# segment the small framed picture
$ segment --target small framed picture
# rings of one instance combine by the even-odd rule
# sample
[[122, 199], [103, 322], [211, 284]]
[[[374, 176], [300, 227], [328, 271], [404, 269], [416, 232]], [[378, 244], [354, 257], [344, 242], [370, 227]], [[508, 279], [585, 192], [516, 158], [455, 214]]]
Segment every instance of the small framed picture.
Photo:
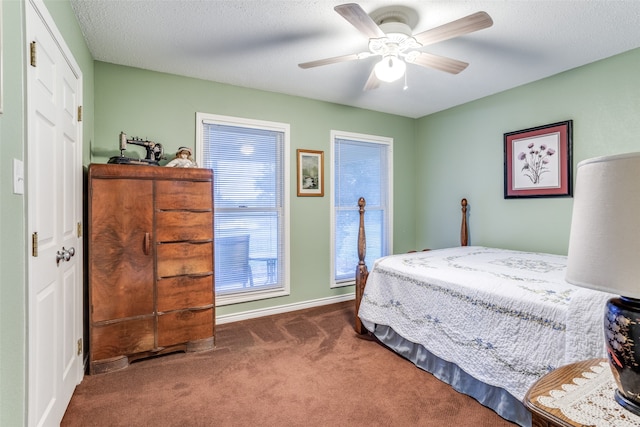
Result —
[[563, 197], [572, 197], [572, 120], [511, 132], [504, 134], [504, 198]]
[[323, 175], [324, 169], [324, 155], [323, 151], [297, 149], [297, 196], [317, 196], [322, 197], [324, 194], [324, 179]]

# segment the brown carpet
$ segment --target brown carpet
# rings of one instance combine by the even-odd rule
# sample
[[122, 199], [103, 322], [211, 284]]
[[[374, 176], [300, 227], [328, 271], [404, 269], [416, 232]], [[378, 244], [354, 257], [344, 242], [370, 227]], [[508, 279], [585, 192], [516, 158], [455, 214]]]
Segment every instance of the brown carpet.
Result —
[[376, 342], [357, 338], [353, 330], [353, 301], [217, 326], [216, 350], [200, 353], [177, 353], [135, 362], [122, 371], [85, 377], [75, 391], [61, 426], [410, 426], [468, 426], [479, 427], [514, 426], [471, 398], [459, 393]]

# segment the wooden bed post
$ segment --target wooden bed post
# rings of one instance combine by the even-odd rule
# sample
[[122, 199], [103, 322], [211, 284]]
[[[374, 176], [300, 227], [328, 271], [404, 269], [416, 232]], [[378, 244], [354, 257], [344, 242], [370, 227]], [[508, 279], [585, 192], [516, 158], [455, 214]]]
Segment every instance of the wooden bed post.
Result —
[[368, 275], [367, 267], [365, 263], [366, 247], [366, 240], [364, 224], [364, 215], [366, 202], [364, 198], [360, 197], [358, 201], [359, 211], [358, 249], [358, 253], [359, 261], [356, 269], [355, 288], [355, 323], [354, 327], [357, 334], [362, 334], [366, 333], [366, 329], [363, 326], [358, 316], [358, 313], [366, 282]]
[[467, 199], [463, 198], [461, 201], [462, 218], [461, 227], [461, 232], [460, 236], [461, 240], [461, 246], [468, 246], [468, 232], [467, 219], [466, 221], [467, 215]]

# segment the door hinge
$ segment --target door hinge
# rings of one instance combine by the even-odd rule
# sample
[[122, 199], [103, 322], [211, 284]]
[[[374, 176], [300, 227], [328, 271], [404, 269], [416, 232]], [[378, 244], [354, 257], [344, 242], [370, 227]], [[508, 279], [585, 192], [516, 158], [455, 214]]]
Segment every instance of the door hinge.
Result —
[[36, 67], [36, 42], [34, 41], [32, 41], [30, 45], [30, 64], [32, 67]]
[[78, 238], [82, 237], [83, 227], [81, 222], [78, 222], [77, 225], [77, 236]]
[[32, 256], [34, 257], [38, 257], [38, 234], [39, 233], [35, 232], [33, 233], [32, 234]]
[[77, 119], [78, 122], [81, 122], [82, 120], [82, 106], [78, 106]]
[[81, 337], [77, 342], [77, 355], [81, 355], [82, 353], [83, 348], [82, 343], [83, 341]]

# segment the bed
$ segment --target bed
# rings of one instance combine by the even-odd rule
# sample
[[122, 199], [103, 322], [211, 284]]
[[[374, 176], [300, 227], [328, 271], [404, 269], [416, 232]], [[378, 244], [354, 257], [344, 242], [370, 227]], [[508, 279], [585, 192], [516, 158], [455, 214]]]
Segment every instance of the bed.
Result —
[[388, 256], [375, 260], [370, 273], [365, 263], [366, 245], [364, 225], [365, 200], [361, 198], [358, 249], [359, 260], [356, 272], [356, 333], [373, 335], [383, 344], [461, 392], [471, 396], [506, 419], [522, 426], [531, 426], [531, 417], [522, 402], [527, 391], [536, 380], [557, 367], [580, 360], [605, 356], [603, 326], [604, 307], [611, 294], [573, 286], [565, 281], [566, 256], [517, 251], [479, 246], [468, 246], [466, 213], [467, 201], [462, 199], [461, 246]]

